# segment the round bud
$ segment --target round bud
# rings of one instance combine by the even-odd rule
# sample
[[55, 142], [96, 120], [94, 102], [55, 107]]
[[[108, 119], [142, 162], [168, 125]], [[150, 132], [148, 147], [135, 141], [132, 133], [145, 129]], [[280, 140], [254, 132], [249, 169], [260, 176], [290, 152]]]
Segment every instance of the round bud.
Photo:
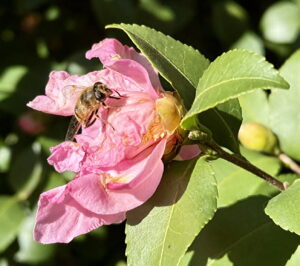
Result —
[[268, 153], [273, 153], [276, 151], [278, 142], [276, 137], [272, 131], [270, 129], [259, 123], [258, 123], [250, 122], [252, 123], [248, 123], [242, 124], [242, 125], [239, 131], [238, 137], [243, 146], [244, 146], [249, 149]]

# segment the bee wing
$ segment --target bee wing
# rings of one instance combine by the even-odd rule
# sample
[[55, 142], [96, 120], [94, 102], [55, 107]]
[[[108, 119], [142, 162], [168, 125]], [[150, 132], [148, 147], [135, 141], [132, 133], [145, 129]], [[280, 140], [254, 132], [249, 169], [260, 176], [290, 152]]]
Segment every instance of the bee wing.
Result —
[[81, 125], [75, 116], [72, 116], [72, 117], [69, 124], [67, 132], [65, 138], [66, 141], [69, 141], [67, 140], [73, 141], [74, 137], [77, 133], [79, 130], [81, 126]]
[[87, 87], [83, 86], [71, 85], [67, 85], [62, 89], [62, 93], [64, 97], [64, 105], [66, 105], [67, 101], [69, 101], [75, 103], [76, 103], [80, 95]]

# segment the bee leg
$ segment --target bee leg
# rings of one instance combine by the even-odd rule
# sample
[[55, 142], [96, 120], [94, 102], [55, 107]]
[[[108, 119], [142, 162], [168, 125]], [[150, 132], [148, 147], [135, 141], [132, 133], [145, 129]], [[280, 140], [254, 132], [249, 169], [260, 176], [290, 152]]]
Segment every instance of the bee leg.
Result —
[[109, 98], [118, 99], [122, 98], [123, 97], [127, 97], [123, 95], [122, 95], [117, 91], [114, 90], [115, 93], [118, 94], [119, 97], [113, 96], [109, 96]]
[[85, 124], [85, 127], [88, 127], [92, 125], [96, 120], [95, 115], [96, 115], [96, 111], [95, 111], [91, 112], [91, 113], [88, 118]]
[[106, 125], [109, 125], [114, 131], [115, 129], [112, 125], [112, 124], [107, 121], [103, 119], [96, 113], [95, 114], [96, 118], [98, 119]]

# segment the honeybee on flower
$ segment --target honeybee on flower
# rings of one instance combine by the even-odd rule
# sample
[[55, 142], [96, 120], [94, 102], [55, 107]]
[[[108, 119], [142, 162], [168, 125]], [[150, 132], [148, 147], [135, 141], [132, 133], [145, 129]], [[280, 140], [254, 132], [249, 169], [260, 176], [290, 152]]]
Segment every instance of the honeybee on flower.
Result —
[[[179, 124], [183, 114], [180, 102], [172, 93], [164, 91], [160, 83], [158, 74], [147, 59], [132, 48], [123, 45], [115, 39], [106, 39], [94, 45], [86, 54], [87, 59], [98, 57], [105, 68], [82, 76], [70, 75], [63, 71], [51, 71], [45, 95], [38, 96], [32, 101], [28, 103], [29, 107], [47, 113], [66, 116], [77, 115], [74, 111], [85, 88], [94, 88], [95, 84], [104, 84], [109, 90], [108, 94], [99, 95], [96, 106], [88, 116], [88, 123], [83, 126], [80, 134], [70, 134], [67, 140], [56, 146], [51, 148], [51, 154], [47, 161], [60, 173], [67, 170], [77, 172], [76, 177], [67, 184], [45, 192], [40, 196], [34, 234], [36, 240], [43, 243], [68, 242], [78, 235], [86, 233], [102, 225], [122, 222], [126, 217], [126, 212], [142, 204], [153, 195], [162, 177], [164, 166], [162, 160], [163, 156], [172, 152], [181, 138], [179, 130]], [[84, 88], [76, 93], [72, 93], [71, 85]], [[103, 108], [103, 103], [109, 107], [115, 105], [114, 101], [118, 101], [119, 108]], [[95, 90], [90, 94], [96, 98]], [[73, 135], [76, 141], [68, 141], [73, 139]]]

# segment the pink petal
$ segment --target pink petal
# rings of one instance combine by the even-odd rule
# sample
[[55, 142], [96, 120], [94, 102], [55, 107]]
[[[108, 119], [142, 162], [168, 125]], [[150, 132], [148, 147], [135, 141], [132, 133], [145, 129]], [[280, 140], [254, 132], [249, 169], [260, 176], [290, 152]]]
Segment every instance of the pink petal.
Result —
[[189, 160], [199, 155], [200, 155], [201, 151], [198, 145], [194, 144], [195, 145], [186, 145], [182, 146], [179, 153], [176, 157], [175, 159], [178, 160]]
[[74, 142], [68, 141], [67, 142], [63, 142], [60, 144], [56, 146], [50, 148], [51, 152], [51, 154], [48, 158], [48, 162], [51, 166], [52, 164], [56, 170], [56, 171], [61, 172], [67, 171], [67, 170], [75, 172], [79, 172], [81, 168], [81, 163], [85, 155], [85, 153], [80, 145]]
[[[134, 159], [121, 162], [121, 163], [113, 168], [104, 170], [99, 170], [94, 173], [88, 173], [77, 178], [71, 181], [68, 185], [69, 190], [72, 197], [83, 206], [93, 212], [100, 214], [111, 214], [125, 212], [142, 204], [152, 196], [156, 189], [161, 179], [163, 171], [163, 164], [161, 160], [167, 140], [163, 139], [155, 146], [155, 145], [147, 149]], [[103, 176], [105, 176], [108, 175], [122, 178], [124, 183], [111, 182], [106, 185], [102, 183], [109, 180], [103, 180]]]
[[121, 59], [113, 62], [108, 66], [106, 67], [108, 68], [123, 75], [125, 77], [130, 79], [138, 85], [139, 89], [139, 91], [147, 93], [147, 94], [155, 99], [159, 97], [158, 96], [157, 90], [154, 89], [150, 79], [148, 73], [145, 68], [135, 61], [127, 59]]
[[76, 236], [87, 233], [103, 225], [122, 222], [125, 218], [125, 213], [119, 213], [111, 215], [98, 215], [87, 210], [81, 206], [67, 194], [66, 186], [61, 186], [41, 194], [38, 205], [38, 209], [36, 219], [36, 224], [34, 230], [34, 239], [42, 243], [46, 244], [59, 242], [66, 243], [70, 242]]
[[74, 75], [70, 75], [66, 72], [62, 71], [52, 71], [49, 76], [49, 80], [46, 86], [46, 96], [38, 96], [32, 101], [26, 105], [32, 108], [43, 112], [48, 113], [66, 116], [73, 115], [74, 113], [74, 108], [78, 98], [83, 89], [89, 86], [92, 86], [93, 84], [101, 79], [103, 75], [103, 71], [99, 71], [91, 72], [87, 74], [82, 76]]
[[155, 90], [162, 90], [162, 87], [160, 83], [157, 71], [153, 68], [150, 62], [141, 54], [137, 52], [131, 47], [126, 46], [121, 44], [118, 40], [114, 39], [105, 39], [98, 43], [93, 45], [91, 50], [87, 51], [86, 56], [87, 59], [92, 59], [90, 58], [98, 57], [104, 66], [108, 68], [112, 67], [111, 65], [115, 62], [121, 59], [130, 59], [140, 64], [148, 73], [151, 83]]

